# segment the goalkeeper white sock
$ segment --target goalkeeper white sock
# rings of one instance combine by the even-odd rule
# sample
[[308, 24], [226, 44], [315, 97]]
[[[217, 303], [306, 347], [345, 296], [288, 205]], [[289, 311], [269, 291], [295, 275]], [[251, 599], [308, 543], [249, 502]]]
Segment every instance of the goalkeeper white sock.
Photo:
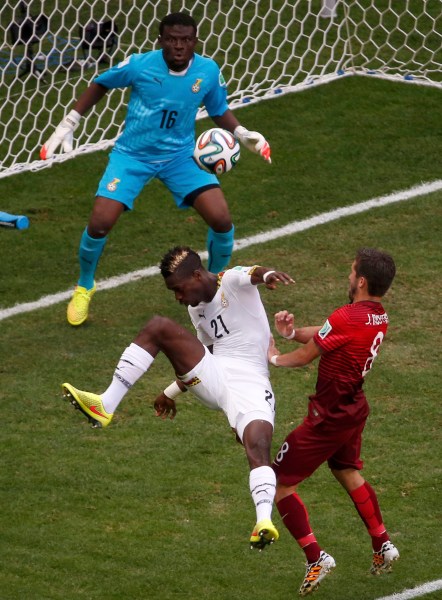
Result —
[[268, 466], [261, 466], [250, 471], [250, 475], [249, 482], [251, 495], [256, 507], [257, 523], [264, 519], [271, 519], [273, 504], [276, 488], [276, 477], [272, 468]]
[[106, 412], [113, 414], [125, 395], [141, 376], [148, 370], [154, 359], [148, 352], [136, 344], [133, 343], [125, 349], [115, 370], [112, 382], [108, 388], [102, 395], [102, 401]]

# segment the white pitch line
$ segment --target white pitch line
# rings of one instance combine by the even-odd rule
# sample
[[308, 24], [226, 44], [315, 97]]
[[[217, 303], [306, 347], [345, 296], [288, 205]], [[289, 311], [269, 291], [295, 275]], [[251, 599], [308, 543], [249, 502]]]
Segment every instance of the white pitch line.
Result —
[[[433, 182], [426, 183], [401, 191], [323, 213], [303, 220], [290, 223], [280, 228], [271, 230], [249, 237], [237, 240], [234, 246], [234, 251], [240, 250], [253, 245], [260, 244], [282, 237], [294, 234], [345, 217], [361, 213], [376, 208], [412, 199], [442, 190], [442, 180], [437, 180]], [[45, 296], [36, 301], [20, 304], [0, 310], [0, 321], [10, 317], [54, 305], [71, 298], [72, 290], [67, 291]], [[152, 266], [147, 268], [131, 272], [104, 280], [97, 283], [97, 290], [103, 290], [115, 288], [137, 280], [159, 274], [159, 267]], [[200, 255], [203, 260], [207, 258], [207, 251], [201, 251]]]
[[[235, 241], [234, 251], [296, 233], [348, 216], [364, 212], [379, 207], [433, 193], [442, 190], [442, 179], [436, 181], [415, 186], [407, 190], [376, 198], [350, 206], [336, 209], [301, 221], [295, 221], [283, 227]], [[37, 301], [16, 305], [10, 308], [0, 310], [0, 320], [16, 315], [47, 307], [66, 300], [71, 296], [72, 290], [46, 296]], [[159, 267], [148, 267], [148, 268], [135, 271], [101, 281], [97, 285], [97, 290], [111, 289], [147, 277], [159, 274]], [[442, 579], [426, 583], [420, 586], [377, 599], [378, 600], [410, 600], [442, 589]], [[207, 259], [207, 251], [199, 252], [202, 259]]]
[[396, 593], [376, 599], [379, 600], [410, 600], [442, 589], [442, 579], [441, 579], [430, 582], [428, 582], [415, 588], [409, 589], [402, 592]]

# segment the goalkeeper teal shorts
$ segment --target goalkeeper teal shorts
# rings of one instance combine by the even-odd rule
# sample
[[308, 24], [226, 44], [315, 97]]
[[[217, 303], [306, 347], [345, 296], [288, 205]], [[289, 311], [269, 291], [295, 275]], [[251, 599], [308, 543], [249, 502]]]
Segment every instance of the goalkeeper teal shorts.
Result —
[[115, 149], [110, 153], [108, 165], [99, 184], [96, 195], [112, 199], [123, 203], [127, 209], [132, 210], [135, 200], [145, 186], [154, 178], [160, 179], [171, 192], [178, 208], [186, 208], [192, 205], [195, 198], [193, 192], [201, 188], [219, 187], [219, 183], [216, 176], [199, 168], [191, 156], [187, 153], [178, 154], [169, 160], [162, 160], [149, 162]]

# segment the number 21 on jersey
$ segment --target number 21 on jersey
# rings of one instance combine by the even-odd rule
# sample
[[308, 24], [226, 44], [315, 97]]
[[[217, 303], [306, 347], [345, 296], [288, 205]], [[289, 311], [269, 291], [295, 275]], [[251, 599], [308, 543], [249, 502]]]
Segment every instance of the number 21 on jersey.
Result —
[[219, 338], [223, 337], [224, 333], [229, 334], [230, 333], [225, 324], [223, 320], [221, 315], [217, 315], [216, 319], [212, 319], [210, 324], [211, 324], [212, 329], [214, 330], [214, 334], [215, 338]]

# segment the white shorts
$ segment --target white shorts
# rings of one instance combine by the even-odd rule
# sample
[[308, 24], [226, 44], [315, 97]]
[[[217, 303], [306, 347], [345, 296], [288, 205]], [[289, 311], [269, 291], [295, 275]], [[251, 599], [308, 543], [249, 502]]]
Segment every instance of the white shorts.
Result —
[[236, 432], [242, 441], [245, 428], [251, 422], [255, 420], [264, 420], [274, 426], [275, 402], [273, 391], [268, 377], [250, 370], [249, 365], [229, 358], [213, 356], [206, 347], [205, 356], [190, 372], [178, 377], [194, 395], [207, 407], [216, 410], [222, 410], [226, 415], [230, 425]]

